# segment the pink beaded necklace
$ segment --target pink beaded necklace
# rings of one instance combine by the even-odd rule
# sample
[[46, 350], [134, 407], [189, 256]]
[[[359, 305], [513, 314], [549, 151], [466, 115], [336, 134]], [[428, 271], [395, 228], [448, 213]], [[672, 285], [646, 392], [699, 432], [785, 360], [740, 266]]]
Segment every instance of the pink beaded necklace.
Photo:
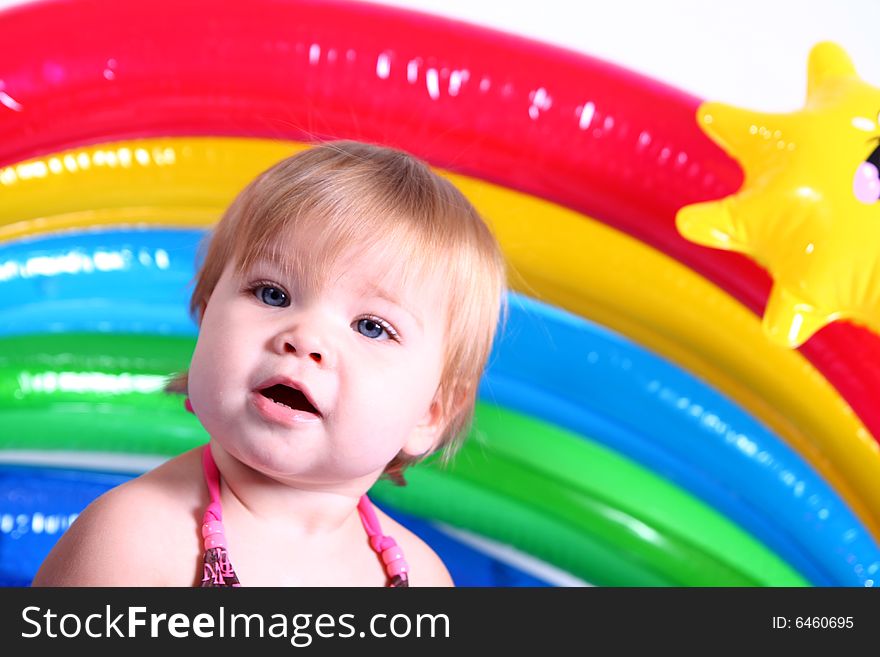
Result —
[[[213, 459], [209, 445], [205, 445], [202, 452], [202, 461], [205, 478], [211, 499], [203, 517], [202, 532], [205, 549], [201, 587], [239, 587], [240, 583], [230, 562], [222, 519], [222, 510], [220, 502], [220, 473]], [[358, 511], [364, 527], [368, 535], [371, 548], [381, 557], [386, 569], [389, 587], [409, 587], [408, 566], [404, 558], [402, 551], [393, 538], [383, 535], [373, 506], [365, 494], [359, 500]]]

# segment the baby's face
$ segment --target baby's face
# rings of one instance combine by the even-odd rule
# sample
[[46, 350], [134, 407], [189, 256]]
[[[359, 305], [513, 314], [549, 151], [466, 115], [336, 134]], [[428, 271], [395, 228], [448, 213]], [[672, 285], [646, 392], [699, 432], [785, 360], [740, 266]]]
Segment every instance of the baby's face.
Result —
[[346, 257], [315, 298], [306, 298], [295, 280], [286, 280], [281, 268], [264, 260], [240, 276], [229, 264], [216, 286], [202, 318], [198, 341], [189, 372], [189, 397], [196, 414], [214, 440], [238, 460], [278, 480], [310, 485], [345, 485], [375, 478], [400, 450], [417, 455], [430, 449], [443, 429], [437, 390], [443, 365], [445, 302], [438, 280], [408, 288], [365, 256]]

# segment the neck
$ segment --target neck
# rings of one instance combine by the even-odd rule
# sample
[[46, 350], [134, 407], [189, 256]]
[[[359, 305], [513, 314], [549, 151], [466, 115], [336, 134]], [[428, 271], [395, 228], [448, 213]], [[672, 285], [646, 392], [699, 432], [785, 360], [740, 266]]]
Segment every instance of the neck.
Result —
[[240, 461], [213, 441], [209, 447], [220, 474], [221, 484], [220, 488], [224, 519], [230, 518], [262, 524], [267, 523], [293, 538], [304, 539], [316, 539], [352, 530], [362, 533], [361, 521], [356, 508], [360, 499], [375, 482], [380, 473], [362, 479], [331, 484], [281, 480], [254, 469]]

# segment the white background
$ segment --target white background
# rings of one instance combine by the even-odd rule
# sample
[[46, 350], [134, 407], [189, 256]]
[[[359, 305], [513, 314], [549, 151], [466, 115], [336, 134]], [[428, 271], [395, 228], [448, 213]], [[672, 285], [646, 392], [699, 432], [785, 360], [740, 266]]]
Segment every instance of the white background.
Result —
[[[718, 100], [760, 111], [789, 111], [801, 107], [806, 86], [806, 61], [810, 46], [822, 40], [834, 40], [848, 50], [862, 78], [880, 87], [880, 0], [677, 0], [531, 0], [482, 0], [386, 0], [382, 3], [444, 15], [558, 44], [619, 64], [671, 84], [706, 99]], [[0, 7], [24, 3], [20, 0], [0, 0]], [[0, 14], [0, 53], [2, 49], [2, 18]]]

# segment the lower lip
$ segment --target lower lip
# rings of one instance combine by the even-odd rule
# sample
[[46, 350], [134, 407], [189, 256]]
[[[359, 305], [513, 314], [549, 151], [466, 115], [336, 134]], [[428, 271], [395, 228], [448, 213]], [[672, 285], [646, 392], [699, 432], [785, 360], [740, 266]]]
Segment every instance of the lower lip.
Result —
[[306, 423], [315, 423], [320, 421], [320, 416], [304, 410], [294, 409], [277, 403], [258, 392], [252, 392], [252, 399], [253, 404], [263, 417], [270, 421], [282, 424], [288, 426], [293, 426]]

